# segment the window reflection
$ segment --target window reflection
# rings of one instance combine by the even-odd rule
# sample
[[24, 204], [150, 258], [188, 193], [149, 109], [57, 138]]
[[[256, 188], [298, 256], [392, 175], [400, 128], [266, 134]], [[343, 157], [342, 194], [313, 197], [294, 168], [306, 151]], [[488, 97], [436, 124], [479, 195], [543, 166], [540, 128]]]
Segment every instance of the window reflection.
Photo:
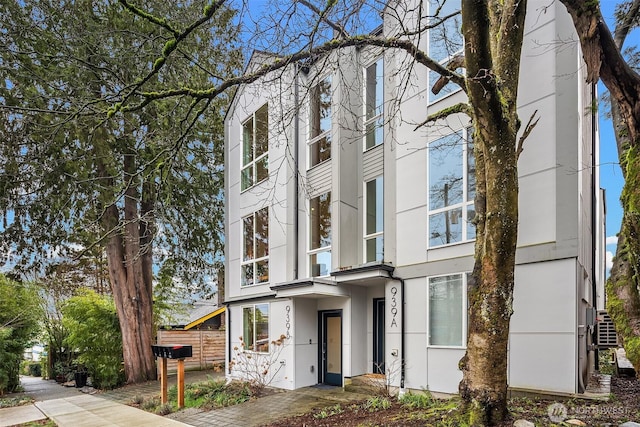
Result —
[[384, 206], [383, 195], [383, 177], [381, 176], [369, 181], [365, 185], [365, 201], [366, 205], [365, 214], [365, 262], [381, 262], [383, 259], [383, 211]]
[[331, 128], [332, 124], [331, 111], [331, 105], [332, 101], [331, 94], [331, 78], [329, 76], [311, 89], [310, 98], [310, 131], [309, 156], [310, 168], [331, 158]]
[[475, 159], [473, 150], [472, 129], [468, 128], [440, 138], [430, 143], [428, 151], [429, 205], [428, 225], [429, 229], [429, 246], [433, 247], [475, 239], [475, 226], [472, 221], [475, 215], [473, 203], [475, 196]]
[[365, 129], [365, 150], [380, 144], [383, 142], [383, 121], [384, 81], [383, 58], [381, 58], [365, 69], [365, 119], [364, 123]]
[[243, 124], [242, 139], [243, 137], [242, 150], [241, 190], [243, 191], [268, 178], [268, 103], [261, 107], [248, 119]]
[[268, 259], [269, 251], [269, 221], [268, 208], [264, 208], [242, 219], [243, 235], [243, 249], [241, 283], [242, 286], [264, 283], [269, 281], [269, 263]]
[[259, 352], [269, 352], [269, 304], [258, 304], [248, 307], [243, 307], [243, 340], [245, 350]]
[[324, 276], [329, 274], [331, 269], [331, 234], [332, 230], [331, 217], [331, 193], [328, 192], [311, 199], [309, 204], [310, 212], [310, 219], [309, 223], [310, 231], [310, 243], [309, 247], [310, 251], [309, 258], [311, 276]]

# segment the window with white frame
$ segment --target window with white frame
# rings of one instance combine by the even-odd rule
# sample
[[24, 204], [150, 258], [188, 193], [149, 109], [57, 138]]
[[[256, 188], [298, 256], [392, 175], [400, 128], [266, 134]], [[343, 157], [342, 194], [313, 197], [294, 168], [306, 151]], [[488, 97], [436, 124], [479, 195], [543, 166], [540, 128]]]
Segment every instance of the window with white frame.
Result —
[[331, 135], [332, 119], [331, 114], [332, 108], [331, 77], [326, 77], [311, 89], [310, 96], [309, 127], [309, 139], [308, 143], [309, 155], [309, 166], [310, 168], [331, 158]]
[[365, 110], [364, 125], [365, 138], [364, 145], [365, 150], [369, 149], [383, 143], [383, 122], [384, 80], [383, 57], [379, 59], [364, 69], [365, 79], [365, 93], [364, 106]]
[[468, 274], [454, 274], [450, 275], [429, 278], [428, 291], [428, 327], [429, 333], [428, 342], [429, 346], [463, 347], [466, 345], [467, 317], [467, 286]]
[[268, 208], [266, 207], [242, 219], [243, 235], [243, 254], [241, 266], [242, 271], [241, 286], [247, 286], [255, 284], [265, 283], [269, 281], [269, 219]]
[[249, 118], [243, 124], [242, 164], [241, 179], [241, 190], [243, 191], [268, 178], [269, 173], [268, 164], [268, 103], [261, 107]]
[[374, 179], [365, 183], [365, 208], [364, 212], [365, 216], [364, 245], [365, 262], [382, 262], [384, 258], [383, 247], [383, 209], [384, 205], [383, 194], [383, 177], [379, 176]]
[[[460, 11], [461, 7], [461, 0], [429, 0], [429, 13], [431, 17], [430, 24], [439, 24], [429, 29], [429, 42], [428, 46], [430, 59], [431, 58], [443, 64], [447, 63], [454, 57], [462, 53], [463, 47], [463, 39], [461, 31], [461, 14], [454, 14]], [[432, 94], [431, 89], [436, 81], [440, 78], [440, 74], [434, 71], [429, 71], [429, 102], [434, 102], [443, 97], [460, 89], [457, 85], [449, 84], [445, 85], [438, 94]]]
[[475, 193], [475, 162], [473, 150], [472, 128], [468, 128], [430, 142], [428, 150], [429, 209], [428, 216], [428, 241], [431, 248], [444, 245], [469, 241], [475, 239], [475, 226], [473, 222], [475, 215], [474, 201]]
[[243, 339], [244, 349], [249, 351], [265, 353], [269, 352], [269, 303], [262, 303], [243, 307]]
[[331, 268], [331, 233], [332, 229], [331, 212], [331, 193], [327, 192], [311, 199], [309, 203], [310, 215], [310, 221], [309, 225], [310, 233], [309, 255], [310, 273], [312, 277], [329, 275]]

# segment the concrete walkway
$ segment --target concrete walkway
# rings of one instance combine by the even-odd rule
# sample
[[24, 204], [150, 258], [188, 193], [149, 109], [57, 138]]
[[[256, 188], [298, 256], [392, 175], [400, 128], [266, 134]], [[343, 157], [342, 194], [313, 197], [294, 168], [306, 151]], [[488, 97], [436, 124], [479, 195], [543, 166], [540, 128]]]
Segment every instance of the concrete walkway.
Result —
[[[267, 424], [289, 416], [299, 415], [317, 408], [339, 404], [345, 405], [353, 401], [367, 399], [368, 395], [349, 392], [340, 387], [317, 386], [304, 388], [293, 391], [277, 391], [270, 395], [241, 404], [211, 411], [204, 411], [194, 408], [178, 411], [166, 417], [162, 417], [127, 405], [136, 396], [142, 396], [146, 399], [160, 394], [160, 383], [156, 381], [122, 387], [117, 389], [91, 395], [83, 393], [78, 389], [64, 387], [54, 382], [31, 377], [20, 377], [26, 394], [37, 400], [34, 404], [18, 407], [0, 409], [0, 427], [5, 427], [49, 418], [62, 427], [143, 426], [194, 426], [198, 427], [213, 426], [258, 426]], [[210, 377], [224, 378], [223, 373], [201, 372], [186, 372], [185, 382], [189, 383], [203, 381]], [[169, 375], [169, 384], [175, 383], [175, 376]]]
[[[21, 382], [25, 394], [35, 399], [35, 403], [30, 405], [0, 409], [0, 427], [6, 427], [49, 418], [55, 422], [57, 426], [62, 427], [143, 426], [185, 426], [186, 424], [137, 409], [116, 401], [101, 398], [99, 394], [94, 395], [86, 394], [75, 388], [64, 387], [51, 380], [44, 380], [40, 378], [23, 376]], [[157, 386], [156, 395], [160, 392]]]

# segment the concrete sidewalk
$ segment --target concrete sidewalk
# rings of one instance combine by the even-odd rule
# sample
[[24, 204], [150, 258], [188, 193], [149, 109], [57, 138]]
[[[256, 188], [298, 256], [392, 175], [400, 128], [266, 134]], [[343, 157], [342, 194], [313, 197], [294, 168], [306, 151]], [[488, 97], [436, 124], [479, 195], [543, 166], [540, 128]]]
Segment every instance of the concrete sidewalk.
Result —
[[[79, 389], [61, 386], [54, 381], [40, 378], [24, 376], [20, 381], [25, 390], [23, 394], [31, 397], [35, 400], [35, 404], [0, 409], [0, 427], [6, 427], [51, 418], [59, 427], [68, 427], [134, 426], [185, 426], [186, 424], [128, 406], [122, 402], [102, 398], [100, 394], [92, 395], [82, 393]], [[155, 381], [139, 387], [131, 386], [132, 390], [144, 391], [151, 393], [159, 394], [159, 382]], [[123, 387], [121, 393], [127, 393], [128, 387]], [[201, 375], [193, 375], [194, 381]]]
[[92, 395], [85, 394], [74, 397], [36, 402], [35, 406], [60, 427], [82, 427], [121, 426], [125, 427], [134, 426], [186, 426], [186, 424], [122, 404]]
[[121, 426], [125, 427], [134, 426], [156, 426], [160, 427], [179, 426], [187, 426], [187, 424], [147, 412], [109, 400], [86, 394], [80, 394], [76, 396], [50, 400], [39, 401], [34, 404], [25, 406], [0, 409], [0, 426], [6, 427], [49, 418], [60, 427], [84, 427]]
[[[79, 389], [62, 387], [54, 382], [31, 377], [23, 377], [21, 380], [26, 394], [37, 400], [33, 405], [0, 409], [0, 427], [6, 427], [49, 418], [62, 427], [143, 426], [194, 426], [198, 427], [219, 426], [258, 426], [267, 424], [289, 416], [298, 415], [322, 407], [347, 404], [354, 401], [367, 399], [368, 395], [346, 391], [341, 387], [315, 386], [289, 391], [277, 391], [272, 394], [237, 405], [209, 411], [194, 408], [178, 411], [166, 417], [159, 416], [127, 405], [135, 395], [149, 398], [160, 394], [160, 386], [158, 381], [126, 386], [116, 389], [91, 395], [82, 393]], [[187, 372], [185, 382], [190, 383], [205, 380], [209, 377], [224, 378], [222, 373], [204, 372]], [[170, 384], [175, 382], [175, 375], [168, 378]]]

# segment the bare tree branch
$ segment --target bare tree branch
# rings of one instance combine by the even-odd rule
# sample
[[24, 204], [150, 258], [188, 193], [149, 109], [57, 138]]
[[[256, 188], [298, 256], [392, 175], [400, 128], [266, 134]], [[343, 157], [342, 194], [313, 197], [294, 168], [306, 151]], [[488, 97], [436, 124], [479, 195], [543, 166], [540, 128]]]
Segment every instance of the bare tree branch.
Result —
[[538, 117], [533, 121], [539, 110], [535, 110], [530, 117], [522, 135], [520, 136], [517, 147], [516, 154], [516, 159], [519, 159], [520, 155], [524, 149], [524, 142], [529, 135], [538, 123], [541, 117]]
[[[430, 57], [409, 40], [397, 38], [388, 38], [372, 36], [356, 36], [343, 39], [335, 39], [313, 49], [278, 57], [271, 62], [265, 64], [255, 72], [227, 79], [217, 86], [202, 90], [187, 88], [174, 89], [157, 92], [139, 92], [138, 95], [144, 99], [138, 104], [125, 105], [129, 95], [117, 106], [117, 110], [124, 112], [136, 111], [156, 100], [180, 96], [187, 96], [197, 99], [213, 99], [234, 86], [251, 83], [271, 72], [281, 69], [293, 63], [309, 58], [313, 58], [327, 54], [335, 50], [347, 47], [376, 46], [380, 47], [404, 50], [417, 62], [446, 77], [465, 90], [465, 79], [462, 75], [450, 70]], [[144, 78], [144, 82], [149, 80], [153, 72]], [[144, 83], [137, 85], [138, 89]]]
[[[464, 55], [457, 55], [449, 61], [446, 66], [447, 70], [455, 71], [459, 68], [464, 67]], [[432, 88], [432, 94], [437, 95], [442, 89], [450, 81], [450, 77], [441, 76], [434, 84]]]
[[622, 21], [619, 22], [614, 31], [614, 41], [619, 50], [622, 51], [622, 47], [625, 40], [628, 34], [631, 29], [634, 22], [637, 18], [637, 16], [640, 11], [640, 0], [634, 0], [630, 7], [628, 12], [622, 17]]
[[330, 7], [330, 3], [331, 2], [327, 3], [327, 8], [323, 11], [322, 11], [312, 4], [306, 0], [298, 0], [299, 3], [305, 6], [311, 10], [318, 15], [320, 21], [324, 21], [327, 24], [333, 29], [338, 32], [341, 38], [347, 38], [349, 35], [343, 27], [335, 23], [326, 17], [327, 13]]
[[447, 108], [445, 108], [435, 113], [430, 115], [422, 122], [415, 127], [414, 130], [418, 130], [419, 128], [424, 126], [430, 123], [436, 122], [438, 120], [443, 119], [453, 114], [459, 113], [463, 113], [469, 115], [471, 111], [469, 104], [465, 103], [459, 103]]

